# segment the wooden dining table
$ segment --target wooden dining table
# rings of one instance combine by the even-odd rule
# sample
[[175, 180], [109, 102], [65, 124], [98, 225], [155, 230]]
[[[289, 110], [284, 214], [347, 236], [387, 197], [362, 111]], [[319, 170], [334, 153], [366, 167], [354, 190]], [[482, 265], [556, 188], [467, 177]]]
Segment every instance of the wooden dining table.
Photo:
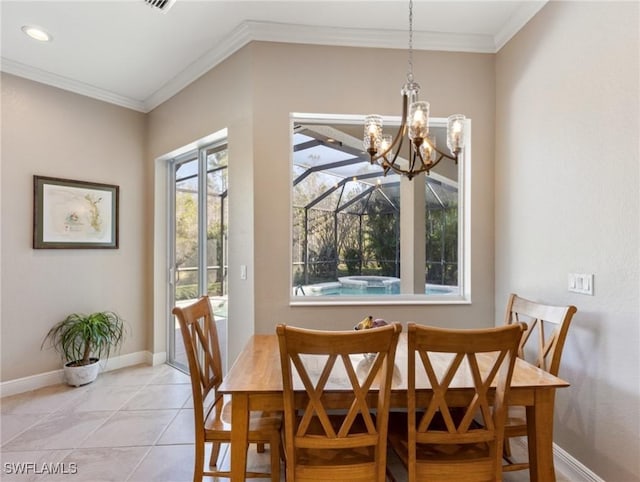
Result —
[[[259, 335], [252, 336], [224, 379], [217, 392], [230, 395], [232, 400], [231, 477], [232, 482], [244, 481], [247, 458], [249, 411], [283, 411], [283, 391], [278, 342], [275, 334]], [[555, 392], [556, 388], [568, 387], [569, 383], [542, 370], [521, 359], [517, 359], [513, 374], [509, 396], [509, 405], [526, 406], [528, 429], [528, 445], [531, 481], [555, 482], [553, 456], [553, 425]], [[401, 333], [396, 353], [391, 399], [391, 409], [401, 409], [407, 407], [407, 333]], [[473, 390], [472, 380], [462, 377], [450, 386], [451, 397], [468, 398]], [[327, 390], [333, 392], [338, 407], [340, 400], [340, 393], [347, 394], [347, 384], [329, 380]], [[426, 375], [420, 379], [417, 372], [416, 377], [417, 397], [421, 393], [426, 397], [430, 396], [430, 388]], [[294, 388], [299, 397], [300, 409], [305, 407], [303, 386], [294, 380]], [[362, 355], [362, 363], [367, 363], [367, 357]], [[441, 369], [445, 370], [447, 365], [443, 362]]]

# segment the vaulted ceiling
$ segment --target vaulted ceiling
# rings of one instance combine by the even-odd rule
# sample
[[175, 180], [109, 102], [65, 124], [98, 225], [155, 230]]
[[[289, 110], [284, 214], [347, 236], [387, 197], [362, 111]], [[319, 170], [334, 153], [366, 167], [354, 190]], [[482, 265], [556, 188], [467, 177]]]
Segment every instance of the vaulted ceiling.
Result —
[[[21, 0], [1, 0], [1, 67], [3, 71], [147, 113], [249, 42], [255, 40], [367, 47], [408, 48], [408, 2], [403, 0], [342, 1], [334, 0], [256, 1], [178, 0], [166, 13], [147, 5], [144, 0], [25, 1]], [[414, 0], [414, 48], [474, 52], [496, 52], [545, 4], [546, 0], [520, 1], [444, 1]], [[34, 41], [20, 30], [25, 24], [44, 28], [54, 39], [47, 43]]]

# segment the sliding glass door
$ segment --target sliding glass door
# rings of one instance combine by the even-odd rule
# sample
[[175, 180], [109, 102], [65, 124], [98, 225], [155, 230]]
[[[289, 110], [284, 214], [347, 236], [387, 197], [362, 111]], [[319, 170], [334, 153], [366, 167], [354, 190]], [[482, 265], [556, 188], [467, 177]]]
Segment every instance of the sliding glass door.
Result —
[[228, 245], [227, 241], [228, 219], [228, 153], [226, 140], [196, 149], [170, 161], [169, 177], [170, 199], [169, 267], [168, 360], [170, 364], [186, 371], [187, 362], [178, 322], [170, 312], [172, 307], [191, 303], [201, 296], [208, 295], [213, 308], [221, 346], [223, 366], [226, 370], [227, 320], [227, 273]]

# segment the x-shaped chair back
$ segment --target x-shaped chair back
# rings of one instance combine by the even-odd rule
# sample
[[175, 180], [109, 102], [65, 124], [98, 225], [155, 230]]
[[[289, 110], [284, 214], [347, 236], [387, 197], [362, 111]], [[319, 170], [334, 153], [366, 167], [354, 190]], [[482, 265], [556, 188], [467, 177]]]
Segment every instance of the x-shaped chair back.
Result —
[[[518, 324], [483, 330], [449, 330], [408, 323], [408, 465], [410, 472], [415, 469], [417, 444], [428, 444], [435, 458], [444, 457], [444, 463], [452, 463], [451, 471], [455, 469], [456, 454], [465, 459], [475, 452], [490, 453], [483, 464], [498, 473], [505, 417], [506, 399], [517, 353], [518, 343], [526, 326]], [[426, 374], [432, 392], [421, 393], [419, 401], [416, 392], [416, 380], [425, 377], [420, 371]], [[473, 386], [473, 392], [458, 390], [463, 387]]]
[[[196, 301], [185, 306], [177, 306], [172, 310], [179, 322], [184, 342], [188, 362], [191, 381], [194, 410], [195, 434], [194, 457], [194, 481], [198, 481], [205, 477], [230, 477], [230, 471], [217, 465], [221, 444], [230, 443], [233, 429], [228, 416], [224, 416], [232, 411], [231, 404], [217, 390], [223, 380], [220, 348], [214, 316], [207, 296], [203, 296]], [[245, 428], [250, 443], [257, 443], [260, 451], [267, 442], [270, 446], [271, 464], [271, 473], [244, 470], [246, 477], [271, 477], [272, 481], [280, 481], [280, 440], [281, 416], [262, 412], [251, 416], [249, 426]], [[208, 468], [205, 469], [205, 445], [210, 445]]]
[[[194, 407], [196, 411], [200, 410], [202, 419], [204, 418], [204, 403], [211, 391], [216, 389], [222, 383], [223, 377], [220, 351], [217, 331], [208, 296], [202, 296], [197, 302], [182, 308], [175, 308], [173, 312], [178, 318], [183, 338], [191, 376]], [[217, 394], [213, 393], [213, 399], [217, 399]]]
[[[533, 364], [555, 376], [558, 375], [563, 348], [571, 321], [577, 310], [575, 306], [554, 306], [531, 301], [520, 297], [515, 294], [511, 294], [507, 305], [505, 324], [525, 322], [528, 326], [521, 340], [518, 356], [529, 361]], [[533, 334], [537, 332], [537, 337]]]
[[[295, 466], [297, 462], [296, 451], [300, 449], [325, 450], [333, 455], [326, 455], [328, 469], [340, 450], [371, 446], [376, 452], [376, 457], [382, 464], [380, 469], [383, 477], [386, 458], [386, 441], [390, 393], [397, 340], [402, 327], [395, 323], [384, 327], [358, 331], [327, 331], [309, 330], [282, 325], [277, 326], [283, 380], [285, 427], [285, 448], [288, 474], [296, 472]], [[369, 391], [377, 389], [377, 396], [369, 397]], [[335, 417], [335, 409], [343, 409], [339, 417]], [[376, 409], [376, 416], [372, 416], [372, 409]], [[299, 396], [303, 388], [304, 396]]]

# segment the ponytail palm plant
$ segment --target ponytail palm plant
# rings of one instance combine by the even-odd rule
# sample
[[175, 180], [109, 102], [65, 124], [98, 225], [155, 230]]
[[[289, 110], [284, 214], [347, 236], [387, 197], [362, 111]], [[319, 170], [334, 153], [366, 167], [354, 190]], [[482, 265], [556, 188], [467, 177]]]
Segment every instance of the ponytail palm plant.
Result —
[[91, 364], [97, 359], [108, 359], [112, 349], [118, 348], [124, 340], [125, 334], [125, 327], [124, 320], [114, 312], [105, 311], [88, 314], [73, 313], [52, 327], [43, 340], [42, 347], [47, 343], [62, 355], [69, 366], [82, 366]]

